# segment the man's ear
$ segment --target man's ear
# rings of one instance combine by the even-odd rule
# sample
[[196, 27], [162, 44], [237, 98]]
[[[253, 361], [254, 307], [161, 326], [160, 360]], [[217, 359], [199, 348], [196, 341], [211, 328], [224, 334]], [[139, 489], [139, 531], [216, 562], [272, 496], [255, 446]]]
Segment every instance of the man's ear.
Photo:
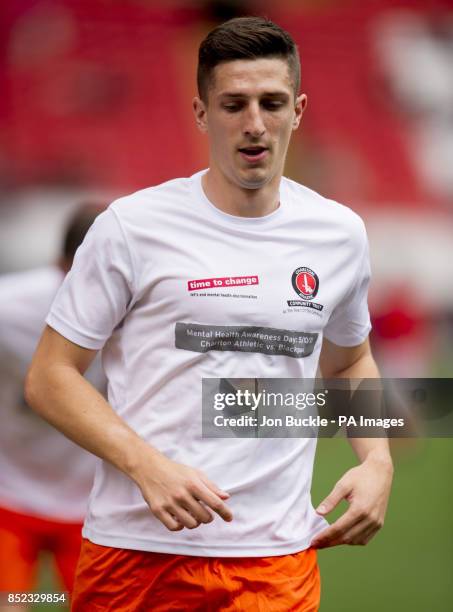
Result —
[[308, 100], [306, 94], [301, 94], [296, 98], [295, 105], [295, 113], [293, 121], [293, 130], [296, 130], [299, 126], [303, 114], [307, 106]]
[[192, 104], [193, 104], [193, 110], [195, 118], [196, 123], [198, 128], [202, 133], [206, 133], [208, 131], [207, 120], [207, 112], [205, 103], [198, 97], [194, 97]]

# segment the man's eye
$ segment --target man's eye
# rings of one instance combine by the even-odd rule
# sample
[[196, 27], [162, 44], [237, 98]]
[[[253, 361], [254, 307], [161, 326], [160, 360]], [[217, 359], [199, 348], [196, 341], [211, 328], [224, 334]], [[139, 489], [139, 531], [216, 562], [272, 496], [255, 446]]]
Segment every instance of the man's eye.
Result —
[[262, 104], [263, 107], [268, 110], [278, 110], [278, 109], [282, 108], [283, 104], [281, 101], [275, 101], [269, 100], [267, 101], [263, 101]]
[[240, 105], [236, 104], [224, 104], [223, 107], [227, 112], [235, 112], [239, 110], [240, 109]]

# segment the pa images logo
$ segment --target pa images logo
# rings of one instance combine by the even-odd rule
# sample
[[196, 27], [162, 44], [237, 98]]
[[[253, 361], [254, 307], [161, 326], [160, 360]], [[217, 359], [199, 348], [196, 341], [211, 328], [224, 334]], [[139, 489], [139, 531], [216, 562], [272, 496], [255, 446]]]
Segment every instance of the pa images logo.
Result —
[[317, 275], [314, 271], [307, 267], [303, 266], [298, 268], [293, 272], [291, 280], [293, 289], [302, 300], [288, 300], [287, 303], [289, 307], [304, 307], [311, 308], [318, 311], [322, 311], [324, 306], [323, 305], [312, 301], [317, 295], [319, 288], [319, 279]]

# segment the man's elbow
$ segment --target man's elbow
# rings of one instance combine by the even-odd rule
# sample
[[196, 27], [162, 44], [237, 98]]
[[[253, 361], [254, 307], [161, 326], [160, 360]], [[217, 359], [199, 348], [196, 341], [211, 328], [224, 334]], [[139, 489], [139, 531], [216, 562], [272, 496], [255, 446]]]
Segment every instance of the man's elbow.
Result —
[[33, 361], [27, 372], [24, 384], [24, 395], [27, 405], [39, 414], [41, 414], [40, 405], [41, 407], [40, 397], [42, 397], [43, 392], [43, 388], [45, 385], [44, 377], [40, 367]]

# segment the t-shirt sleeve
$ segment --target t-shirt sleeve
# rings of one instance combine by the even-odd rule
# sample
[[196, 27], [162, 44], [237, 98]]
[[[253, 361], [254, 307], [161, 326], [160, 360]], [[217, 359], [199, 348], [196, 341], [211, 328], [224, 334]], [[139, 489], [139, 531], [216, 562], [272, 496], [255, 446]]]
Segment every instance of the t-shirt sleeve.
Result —
[[356, 252], [360, 253], [358, 269], [351, 289], [333, 311], [324, 331], [324, 337], [338, 346], [343, 346], [347, 347], [359, 345], [367, 338], [371, 329], [371, 325], [367, 299], [370, 279], [370, 266], [369, 247], [365, 229], [362, 223], [361, 240]]
[[66, 338], [78, 345], [90, 349], [100, 349], [123, 319], [131, 305], [134, 293], [134, 273], [130, 250], [125, 235], [115, 212], [110, 208], [97, 217], [76, 253], [73, 264], [53, 302], [46, 323]]

